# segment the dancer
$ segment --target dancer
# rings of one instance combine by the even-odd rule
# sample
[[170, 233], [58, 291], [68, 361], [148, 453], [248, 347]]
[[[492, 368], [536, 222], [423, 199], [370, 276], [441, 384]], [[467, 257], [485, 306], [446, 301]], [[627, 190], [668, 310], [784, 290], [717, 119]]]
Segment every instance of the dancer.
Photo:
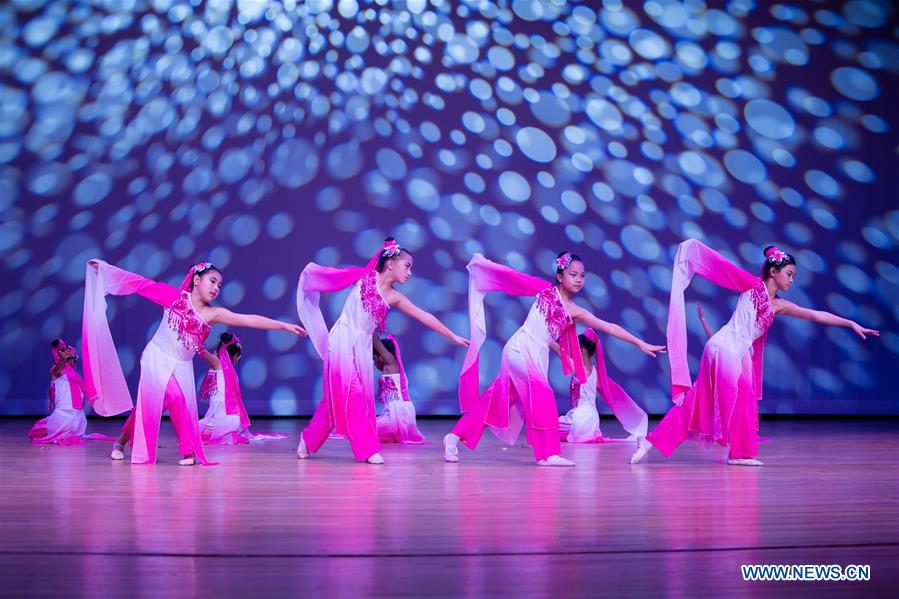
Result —
[[[578, 348], [575, 323], [581, 323], [633, 344], [652, 357], [664, 350], [663, 346], [650, 345], [614, 324], [603, 321], [573, 302], [573, 297], [583, 286], [585, 277], [584, 264], [579, 256], [570, 252], [561, 252], [555, 262], [556, 278], [554, 285], [490, 261], [476, 253], [468, 265], [470, 275], [469, 302], [472, 342], [467, 353], [460, 378], [460, 402], [463, 415], [450, 434], [444, 436], [444, 459], [448, 462], [459, 462], [457, 442], [461, 441], [472, 450], [476, 447], [486, 426], [507, 444], [513, 444], [519, 436], [523, 419], [526, 424], [527, 440], [533, 448], [537, 464], [543, 466], [574, 466], [573, 462], [562, 457], [559, 433], [559, 419], [554, 395], [547, 379], [549, 344], [558, 342], [564, 373], [573, 373], [580, 384], [587, 384], [583, 360], [571, 359]], [[483, 300], [488, 291], [501, 291], [518, 296], [537, 296], [524, 323], [512, 336], [503, 348], [499, 375], [483, 394], [479, 395], [478, 354], [486, 336]]]
[[[763, 353], [768, 331], [777, 315], [790, 316], [829, 325], [849, 327], [863, 339], [878, 332], [828, 312], [806, 309], [781, 298], [777, 294], [788, 290], [793, 282], [797, 267], [794, 257], [773, 246], [766, 247], [760, 278], [740, 269], [697, 240], [691, 239], [680, 244], [675, 258], [667, 330], [670, 351], [672, 396], [675, 405], [658, 425], [639, 445], [630, 462], [639, 463], [654, 445], [667, 458], [689, 437], [708, 445], [715, 443], [729, 447], [728, 465], [762, 466], [758, 458], [758, 402], [761, 398]], [[686, 332], [683, 294], [695, 273], [725, 288], [742, 292], [731, 320], [709, 339], [705, 346], [696, 383], [692, 384], [687, 361]]]
[[202, 444], [225, 445], [247, 444], [251, 441], [288, 438], [286, 434], [274, 433], [266, 433], [254, 434], [249, 431], [250, 421], [243, 402], [239, 379], [235, 368], [242, 356], [242, 349], [240, 338], [229, 332], [221, 333], [215, 355], [203, 349], [202, 356], [210, 366], [201, 384], [198, 396], [201, 400], [210, 402], [206, 413], [199, 423]]
[[[600, 443], [621, 441], [626, 439], [614, 439], [603, 437], [600, 427], [600, 419], [596, 406], [597, 392], [605, 400], [623, 427], [631, 436], [628, 440], [638, 440], [646, 435], [648, 424], [648, 416], [613, 379], [608, 376], [606, 369], [601, 342], [593, 329], [588, 329], [578, 337], [582, 359], [587, 370], [587, 382], [582, 385], [573, 376], [570, 383], [570, 397], [572, 408], [559, 419], [559, 430], [562, 440], [571, 443]], [[595, 360], [595, 366], [591, 364], [591, 360]]]
[[378, 436], [381, 443], [422, 444], [425, 438], [417, 428], [415, 408], [409, 397], [406, 377], [398, 341], [394, 336], [389, 334], [382, 340], [376, 332], [373, 336], [374, 364], [382, 374], [379, 376], [377, 398], [383, 409], [376, 419]]
[[124, 444], [133, 436], [132, 464], [155, 464], [161, 414], [167, 408], [178, 438], [181, 455], [180, 465], [189, 466], [198, 462], [208, 464], [202, 448], [197, 415], [196, 394], [192, 359], [195, 354], [205, 351], [204, 343], [213, 324], [285, 331], [300, 335], [307, 334], [301, 326], [254, 315], [239, 314], [210, 304], [217, 298], [223, 283], [222, 273], [208, 261], [193, 266], [178, 289], [112, 266], [100, 260], [90, 260], [87, 267], [83, 325], [85, 375], [89, 384], [97, 390], [96, 411], [102, 415], [114, 415], [131, 409], [132, 402], [116, 352], [105, 313], [107, 295], [127, 295], [136, 293], [164, 307], [163, 317], [155, 334], [143, 351], [136, 406], [114, 447], [112, 459], [124, 459]]
[[67, 344], [62, 338], [56, 338], [51, 343], [51, 356], [54, 363], [50, 369], [51, 385], [49, 389], [49, 402], [50, 415], [36, 422], [28, 432], [28, 437], [36, 444], [81, 445], [85, 439], [113, 441], [113, 438], [98, 434], [85, 435], [87, 423], [84, 411], [84, 396], [93, 401], [94, 396], [74, 367], [77, 360], [77, 353], [75, 347]]
[[[308, 328], [313, 345], [323, 360], [323, 396], [308, 427], [302, 432], [297, 451], [298, 458], [305, 459], [320, 448], [332, 430], [349, 440], [355, 459], [373, 464], [382, 464], [374, 410], [373, 367], [373, 333], [377, 330], [385, 331], [387, 310], [393, 306], [459, 345], [468, 346], [468, 341], [453, 333], [433, 315], [419, 308], [392, 286], [405, 283], [412, 275], [413, 258], [411, 253], [397, 244], [393, 237], [389, 237], [365, 267], [331, 268], [309, 263], [304, 269], [298, 282], [297, 303], [301, 322]], [[338, 291], [352, 285], [353, 289], [347, 298], [340, 316], [329, 333], [319, 307], [320, 293]]]

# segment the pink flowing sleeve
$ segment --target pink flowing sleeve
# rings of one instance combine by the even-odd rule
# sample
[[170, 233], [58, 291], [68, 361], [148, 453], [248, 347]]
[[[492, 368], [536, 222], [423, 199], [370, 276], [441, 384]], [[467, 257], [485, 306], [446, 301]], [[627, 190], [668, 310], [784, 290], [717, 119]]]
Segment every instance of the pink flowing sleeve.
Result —
[[242, 398], [242, 393], [238, 376], [226, 346], [222, 345], [218, 355], [221, 363], [225, 382], [225, 388], [224, 392], [225, 400], [226, 414], [239, 416], [241, 427], [249, 427], [251, 423]]
[[324, 360], [328, 352], [328, 329], [320, 308], [320, 298], [321, 292], [332, 292], [339, 291], [353, 284], [364, 276], [373, 266], [372, 261], [365, 267], [335, 268], [321, 266], [315, 263], [309, 263], [303, 270], [298, 281], [297, 294], [297, 308], [299, 319], [308, 332], [309, 337], [319, 355]]
[[616, 418], [628, 433], [637, 437], [642, 437], [647, 434], [648, 426], [648, 417], [645, 411], [639, 407], [624, 389], [608, 375], [604, 355], [604, 350], [601, 342], [596, 332], [591, 329], [587, 329], [584, 334], [596, 344], [595, 361], [595, 366], [597, 374], [597, 389], [604, 401], [608, 404]]
[[698, 275], [724, 288], [741, 292], [751, 289], [758, 281], [758, 277], [734, 265], [722, 255], [695, 239], [689, 239], [679, 245], [674, 262], [667, 328], [667, 348], [670, 362], [672, 397], [675, 403], [680, 404], [686, 391], [692, 387], [687, 358], [687, 341], [684, 293], [694, 275]]
[[170, 306], [178, 297], [178, 290], [170, 286], [115, 267], [99, 260], [92, 260], [87, 263], [82, 329], [82, 354], [85, 385], [94, 410], [102, 416], [112, 416], [132, 409], [133, 404], [112, 337], [106, 315], [106, 296], [138, 294], [164, 307]]
[[580, 359], [580, 349], [577, 335], [576, 326], [572, 322], [562, 333], [559, 340], [559, 351], [564, 376], [574, 376], [577, 381], [581, 384], [585, 383], [587, 378], [582, 359]]
[[73, 408], [80, 410], [84, 408], [84, 397], [86, 396], [91, 403], [96, 399], [90, 392], [86, 384], [71, 365], [67, 364], [64, 370], [64, 376], [66, 376], [69, 386], [71, 399]]
[[521, 273], [511, 268], [493, 262], [476, 253], [467, 266], [469, 273], [469, 298], [470, 344], [466, 353], [460, 378], [459, 393], [461, 412], [466, 412], [479, 396], [479, 352], [486, 338], [486, 325], [484, 305], [484, 299], [487, 293], [493, 291], [500, 291], [516, 296], [534, 296], [549, 285], [547, 281]]

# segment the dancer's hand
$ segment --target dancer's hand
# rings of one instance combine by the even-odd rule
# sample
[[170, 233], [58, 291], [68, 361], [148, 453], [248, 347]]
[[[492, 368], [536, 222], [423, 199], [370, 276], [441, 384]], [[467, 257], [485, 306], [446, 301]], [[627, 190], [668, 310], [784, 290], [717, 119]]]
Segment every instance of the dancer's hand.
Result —
[[452, 341], [458, 345], [460, 345], [467, 348], [470, 344], [470, 341], [457, 335], [454, 335]]
[[298, 325], [290, 323], [283, 323], [283, 330], [294, 334], [300, 336], [307, 337], [308, 335], [307, 331], [302, 327]]
[[698, 316], [700, 320], [704, 320], [704, 311], [702, 305], [699, 303], [697, 303], [697, 308]]
[[858, 335], [863, 339], [866, 339], [866, 335], [879, 336], [880, 334], [878, 330], [869, 329], [864, 327], [853, 321], [850, 326], [854, 332]]
[[665, 346], [656, 345], [652, 345], [641, 341], [638, 346], [640, 350], [644, 353], [653, 357], [657, 357], [657, 354], [662, 354], [666, 353]]

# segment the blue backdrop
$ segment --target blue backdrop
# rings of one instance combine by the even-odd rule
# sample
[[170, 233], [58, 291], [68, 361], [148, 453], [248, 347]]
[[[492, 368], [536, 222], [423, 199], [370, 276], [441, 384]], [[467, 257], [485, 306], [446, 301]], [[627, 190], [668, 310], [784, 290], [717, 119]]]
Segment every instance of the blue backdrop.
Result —
[[[465, 264], [474, 251], [533, 274], [550, 276], [556, 252], [568, 248], [584, 256], [590, 276], [580, 302], [652, 342], [663, 343], [672, 251], [683, 238], [698, 237], [754, 272], [760, 267], [762, 246], [774, 243], [796, 255], [800, 270], [789, 300], [833, 311], [883, 330], [883, 337], [863, 342], [848, 331], [785, 318], [774, 324], [766, 356], [764, 413], [898, 413], [899, 295], [897, 183], [897, 15], [890, 1], [774, 3], [763, 2], [494, 0], [314, 1], [307, 2], [127, 0], [84, 2], [12, 0], [0, 7], [0, 259], [3, 268], [0, 409], [6, 415], [44, 411], [51, 338], [79, 342], [85, 259], [97, 257], [153, 278], [177, 283], [190, 264], [207, 258], [223, 269], [226, 283], [220, 303], [233, 309], [295, 320], [294, 291], [298, 273], [309, 259], [328, 265], [363, 263], [389, 232], [415, 252], [415, 277], [402, 290], [460, 334], [468, 335]], [[320, 365], [309, 343], [282, 333], [240, 331], [246, 351], [239, 371], [251, 414], [310, 414], [320, 392]], [[457, 413], [456, 383], [462, 352], [398, 313], [387, 320], [403, 344], [413, 398], [421, 414]], [[607, 344], [611, 373], [653, 413], [668, 410], [667, 361], [646, 359], [634, 348], [611, 339]], [[159, 308], [137, 298], [112, 298], [110, 312], [125, 371], [136, 389], [140, 350], [159, 320]], [[483, 376], [496, 373], [501, 344], [523, 320], [528, 302], [491, 296]], [[715, 327], [726, 322], [736, 298], [698, 281], [691, 290]], [[695, 318], [690, 319], [693, 368], [705, 339]], [[567, 383], [554, 363], [551, 374], [562, 407], [567, 405]], [[332, 322], [344, 297], [339, 294], [324, 301]]]

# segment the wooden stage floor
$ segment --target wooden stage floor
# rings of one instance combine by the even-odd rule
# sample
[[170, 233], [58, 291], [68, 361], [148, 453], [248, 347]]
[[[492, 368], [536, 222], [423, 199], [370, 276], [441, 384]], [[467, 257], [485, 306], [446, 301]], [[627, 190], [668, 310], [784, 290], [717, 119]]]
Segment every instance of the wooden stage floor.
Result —
[[[436, 443], [426, 446], [384, 446], [385, 466], [355, 464], [345, 441], [331, 441], [310, 461], [295, 459], [297, 420], [256, 421], [256, 432], [286, 432], [293, 438], [247, 447], [212, 447], [208, 454], [221, 464], [213, 467], [178, 467], [176, 442], [168, 421], [163, 424], [159, 466], [134, 466], [109, 460], [109, 442], [70, 447], [32, 446], [24, 435], [31, 421], [0, 419], [0, 592], [3, 596], [178, 597], [384, 596], [527, 597], [650, 596], [654, 597], [749, 596], [894, 596], [899, 583], [899, 420], [832, 420], [763, 422], [762, 469], [724, 466], [725, 450], [686, 445], [668, 462], [655, 452], [647, 463], [630, 466], [631, 444], [563, 446], [564, 454], [578, 462], [574, 469], [535, 467], [529, 448], [505, 448], [488, 434], [476, 453], [460, 447], [461, 464], [444, 464], [440, 440], [452, 423], [440, 420], [421, 422], [423, 432]], [[869, 564], [872, 578], [867, 582], [743, 582], [740, 564]], [[88, 431], [114, 434], [121, 421], [90, 420]], [[605, 434], [621, 435], [608, 417], [603, 422]]]

